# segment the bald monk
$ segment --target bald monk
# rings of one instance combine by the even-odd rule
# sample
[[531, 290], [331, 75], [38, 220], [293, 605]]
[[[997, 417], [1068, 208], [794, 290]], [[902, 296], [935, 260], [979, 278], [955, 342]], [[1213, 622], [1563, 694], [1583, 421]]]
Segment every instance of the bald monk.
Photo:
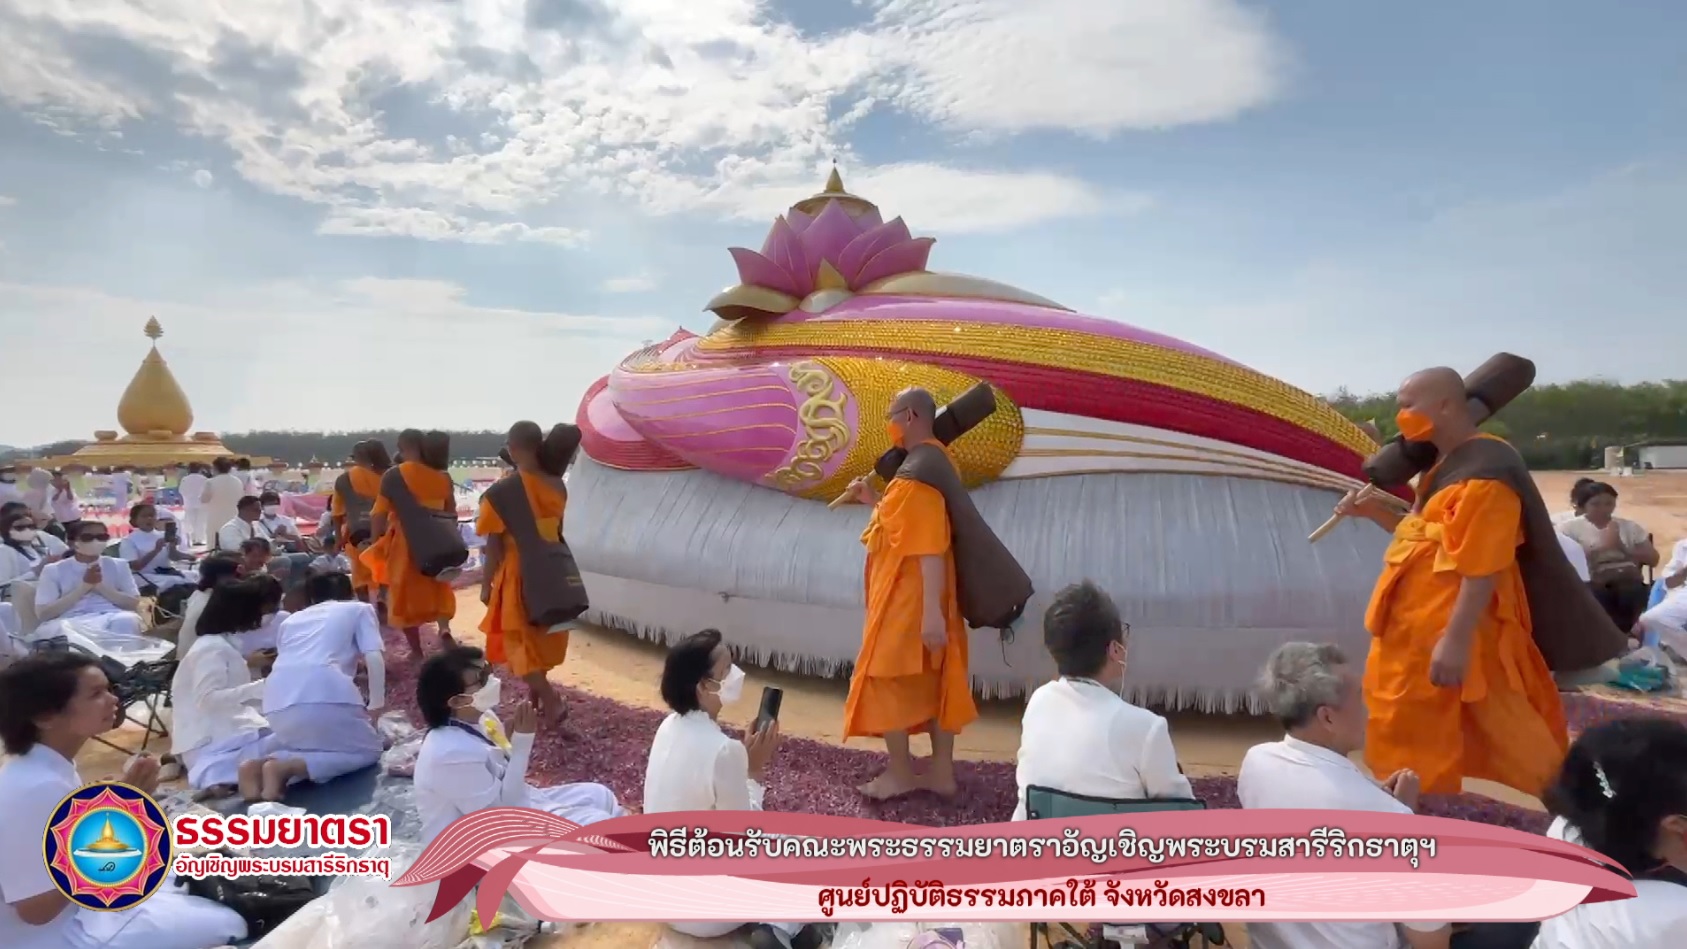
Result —
[[[874, 508], [861, 542], [866, 546], [865, 625], [845, 710], [844, 737], [883, 737], [889, 757], [887, 770], [859, 789], [869, 798], [884, 800], [923, 789], [949, 797], [956, 793], [953, 757], [955, 736], [978, 716], [969, 685], [967, 629], [959, 602], [950, 522], [943, 494], [931, 485], [909, 478], [892, 478], [881, 496], [864, 476], [849, 485], [853, 498]], [[911, 388], [895, 397], [886, 415], [886, 427], [893, 445], [910, 450], [928, 443], [949, 454], [931, 432], [937, 406], [930, 392]], [[930, 768], [923, 774], [916, 773], [908, 744], [911, 733], [929, 733], [932, 749]]]
[[378, 439], [360, 442], [353, 448], [350, 467], [335, 480], [331, 504], [331, 512], [336, 535], [341, 541], [351, 566], [351, 577], [355, 595], [366, 602], [377, 602], [379, 588], [360, 553], [369, 547], [369, 539], [373, 537], [372, 512], [378, 499], [381, 476], [392, 464], [383, 444]]
[[[376, 539], [360, 556], [371, 572], [371, 582], [386, 586], [388, 624], [402, 629], [414, 658], [423, 657], [420, 626], [436, 622], [442, 648], [456, 646], [449, 624], [455, 613], [455, 596], [450, 584], [423, 575], [413, 564], [401, 523], [385, 494], [379, 495], [371, 511], [371, 535]], [[420, 430], [408, 429], [400, 433], [397, 444], [399, 455], [398, 471], [418, 503], [425, 508], [456, 513], [455, 488], [446, 470], [450, 461], [426, 450], [427, 437]]]
[[[523, 569], [516, 541], [490, 493], [481, 498], [476, 533], [486, 538], [486, 559], [480, 596], [488, 611], [479, 628], [486, 636], [486, 657], [490, 662], [503, 664], [528, 684], [535, 707], [561, 730], [567, 712], [559, 694], [546, 677], [549, 671], [564, 663], [569, 645], [569, 630], [540, 628], [530, 621], [522, 587], [529, 578]], [[562, 478], [565, 459], [546, 458], [543, 430], [533, 421], [521, 421], [508, 431], [505, 451], [514, 466], [511, 478], [519, 478], [537, 531], [544, 540], [560, 541], [567, 494]]]
[[[1363, 684], [1369, 715], [1366, 761], [1379, 778], [1410, 770], [1418, 774], [1424, 794], [1459, 794], [1465, 777], [1492, 780], [1539, 798], [1560, 767], [1568, 746], [1566, 718], [1554, 680], [1537, 642], [1518, 552], [1528, 539], [1528, 502], [1540, 507], [1538, 492], [1511, 479], [1470, 475], [1522, 469], [1510, 446], [1476, 429], [1461, 376], [1453, 369], [1435, 368], [1409, 376], [1398, 389], [1398, 427], [1405, 440], [1434, 443], [1440, 460], [1424, 476], [1414, 512], [1402, 516], [1374, 501], [1358, 502], [1354, 491], [1337, 504], [1337, 513], [1366, 517], [1394, 535], [1367, 611], [1366, 625], [1373, 637]], [[1477, 456], [1489, 456], [1499, 463], [1470, 464]]]

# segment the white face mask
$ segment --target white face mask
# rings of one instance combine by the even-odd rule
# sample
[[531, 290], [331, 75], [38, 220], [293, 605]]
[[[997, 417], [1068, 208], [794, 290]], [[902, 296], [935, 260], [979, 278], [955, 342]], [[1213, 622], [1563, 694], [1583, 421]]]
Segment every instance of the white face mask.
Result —
[[490, 676], [485, 684], [471, 695], [471, 706], [478, 712], [484, 713], [497, 707], [501, 700], [501, 680], [496, 676]]
[[267, 505], [262, 508], [263, 515], [270, 517], [275, 517], [280, 515], [281, 511], [281, 507], [278, 505]]
[[75, 549], [78, 554], [85, 557], [94, 557], [103, 554], [108, 544], [102, 541], [80, 541], [75, 544]]
[[720, 685], [718, 696], [723, 706], [733, 704], [741, 698], [746, 675], [739, 667], [734, 664]]
[[37, 537], [37, 531], [33, 528], [21, 528], [10, 531], [10, 535], [11, 539], [20, 543], [31, 543], [35, 541]]

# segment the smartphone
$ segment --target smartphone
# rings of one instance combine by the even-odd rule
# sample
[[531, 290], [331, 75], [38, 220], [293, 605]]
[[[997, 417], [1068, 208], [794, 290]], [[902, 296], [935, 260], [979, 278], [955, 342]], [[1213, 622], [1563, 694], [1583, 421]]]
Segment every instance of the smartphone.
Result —
[[163, 530], [164, 537], [166, 541], [173, 542], [177, 539], [178, 531], [177, 522], [173, 520], [165, 522]]
[[755, 721], [754, 732], [758, 733], [762, 731], [769, 725], [777, 721], [779, 717], [783, 694], [782, 688], [770, 687], [764, 687], [757, 717]]

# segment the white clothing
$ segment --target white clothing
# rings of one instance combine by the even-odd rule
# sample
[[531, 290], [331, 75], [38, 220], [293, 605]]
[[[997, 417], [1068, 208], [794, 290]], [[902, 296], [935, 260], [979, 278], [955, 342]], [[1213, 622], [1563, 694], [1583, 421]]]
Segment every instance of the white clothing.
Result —
[[176, 655], [179, 657], [186, 656], [196, 641], [197, 637], [197, 623], [210, 598], [210, 590], [197, 590], [189, 596], [184, 606], [182, 622], [178, 630]]
[[56, 487], [52, 489], [50, 504], [53, 517], [61, 524], [68, 524], [81, 518], [81, 508], [72, 490], [68, 489], [61, 491]]
[[218, 530], [214, 541], [213, 548], [224, 552], [239, 553], [243, 543], [254, 538], [273, 541], [274, 535], [261, 519], [254, 521], [248, 521], [235, 517], [222, 524]]
[[234, 638], [239, 649], [246, 657], [266, 649], [277, 649], [279, 627], [291, 614], [286, 611], [278, 611], [265, 617], [262, 624], [257, 630], [236, 634]]
[[181, 658], [172, 683], [173, 704], [172, 747], [177, 755], [205, 748], [238, 735], [261, 732], [269, 725], [255, 706], [262, 701], [265, 689], [263, 680], [254, 680], [244, 657], [227, 635], [210, 635], [198, 638]]
[[241, 477], [243, 495], [254, 497], [261, 495], [265, 483], [262, 475], [255, 473], [247, 473]]
[[765, 788], [750, 777], [747, 750], [743, 743], [726, 735], [708, 714], [699, 710], [684, 714], [670, 713], [658, 727], [651, 746], [644, 785], [644, 814], [700, 810], [762, 810]]
[[[1329, 749], [1287, 736], [1282, 741], [1253, 746], [1246, 754], [1237, 781], [1237, 793], [1243, 809], [1298, 809], [1343, 810], [1409, 814], [1413, 811], [1388, 793], [1349, 759]], [[1404, 949], [1405, 942], [1396, 924], [1383, 922], [1326, 922], [1248, 923], [1249, 942], [1256, 949]], [[1447, 924], [1413, 922], [1400, 924], [1417, 932], [1435, 932]]]
[[1659, 579], [1663, 579], [1683, 571], [1687, 571], [1687, 538], [1675, 543], [1670, 559], [1657, 572]]
[[185, 475], [179, 480], [178, 488], [183, 504], [183, 528], [186, 541], [189, 547], [204, 545], [209, 542], [209, 531], [206, 517], [207, 509], [203, 499], [208, 478], [204, 475], [194, 472]]
[[109, 476], [109, 485], [113, 495], [115, 507], [121, 512], [127, 509], [130, 496], [132, 479], [130, 473], [118, 471]]
[[1584, 582], [1590, 582], [1591, 578], [1586, 551], [1578, 542], [1566, 534], [1558, 531], [1554, 531], [1564, 553], [1578, 576]]
[[34, 641], [45, 641], [66, 635], [71, 628], [97, 643], [104, 641], [107, 645], [114, 641], [145, 638], [142, 622], [138, 614], [127, 611], [112, 611], [105, 613], [80, 615], [75, 617], [65, 616], [39, 622], [35, 631], [28, 637]]
[[1661, 642], [1668, 645], [1682, 656], [1687, 656], [1687, 585], [1668, 592], [1663, 600], [1643, 613], [1638, 620], [1638, 624], [1644, 631], [1656, 634]]
[[33, 926], [23, 921], [11, 905], [56, 889], [42, 859], [42, 840], [47, 824], [60, 801], [84, 783], [71, 761], [43, 745], [36, 745], [28, 752], [0, 766], [0, 812], [7, 816], [0, 824], [0, 905], [0, 939], [0, 946], [15, 949], [205, 949], [243, 940], [249, 928], [236, 911], [167, 887], [131, 910], [102, 913], [67, 907], [45, 926]]
[[317, 557], [310, 562], [309, 569], [321, 573], [351, 573], [351, 561], [343, 554], [337, 554], [330, 556], [325, 554]]
[[297, 541], [302, 538], [298, 531], [296, 519], [282, 515], [263, 515], [260, 520], [271, 537], [278, 538], [285, 538]]
[[[1662, 949], [1669, 946], [1679, 946], [1687, 935], [1687, 886], [1667, 881], [1639, 879], [1634, 882], [1636, 896], [1631, 899], [1577, 905], [1562, 915], [1544, 921], [1532, 949]], [[1548, 829], [1546, 836], [1581, 845], [1580, 834], [1560, 816]]]
[[213, 531], [230, 520], [236, 518], [238, 502], [245, 494], [244, 485], [240, 478], [232, 473], [215, 475], [207, 481], [204, 491], [203, 514], [208, 528]]
[[[99, 560], [102, 579], [98, 587], [86, 589], [83, 577], [89, 566], [73, 558], [47, 565], [42, 571], [35, 592], [35, 613], [42, 619], [30, 639], [45, 640], [64, 635], [64, 627], [68, 621], [88, 630], [90, 636], [140, 637], [143, 627], [139, 615], [112, 602], [106, 593], [139, 597], [138, 586], [126, 563], [116, 558], [102, 556]], [[45, 618], [44, 608], [84, 587], [87, 591], [67, 610], [51, 618]]]
[[156, 587], [160, 592], [178, 586], [196, 583], [196, 579], [181, 572], [163, 572], [161, 568], [174, 569], [171, 555], [173, 548], [168, 544], [152, 553], [155, 547], [165, 536], [162, 531], [144, 531], [134, 530], [119, 542], [118, 554], [121, 559], [132, 563], [144, 557], [148, 558], [136, 572], [142, 579]]
[[376, 664], [384, 648], [374, 607], [359, 601], [332, 601], [318, 604], [292, 614], [279, 624], [276, 641], [277, 659], [266, 682], [263, 710], [266, 715], [297, 705], [320, 703], [365, 705], [354, 679], [359, 659], [370, 655], [370, 708], [384, 706], [384, 681], [376, 682]]
[[[1587, 551], [1594, 551], [1602, 545], [1602, 529], [1595, 526], [1583, 516], [1575, 516], [1557, 526], [1557, 530], [1573, 539]], [[1617, 525], [1619, 540], [1625, 547], [1630, 548], [1647, 541], [1649, 535], [1645, 528], [1636, 522], [1620, 517], [1613, 516], [1611, 521]]]
[[[28, 580], [33, 578], [34, 570], [47, 556], [41, 546], [34, 544], [23, 545], [21, 550], [8, 544], [0, 543], [0, 585], [19, 578]], [[38, 538], [52, 535], [39, 534]]]
[[1552, 515], [1552, 522], [1555, 526], [1563, 524], [1580, 516], [1572, 509], [1558, 512]]
[[1040, 786], [1074, 794], [1120, 800], [1193, 797], [1192, 785], [1180, 771], [1165, 718], [1124, 701], [1116, 692], [1090, 680], [1062, 677], [1039, 687], [1030, 697], [1022, 717], [1022, 734], [1016, 771], [1019, 798], [1012, 820], [1026, 820], [1026, 788]]
[[533, 734], [511, 734], [507, 753], [479, 728], [463, 723], [428, 729], [414, 767], [414, 790], [422, 825], [421, 843], [425, 846], [457, 819], [475, 811], [499, 806], [536, 808], [582, 825], [624, 815], [610, 788], [591, 782], [539, 788], [526, 783], [525, 776], [534, 740]]
[[370, 721], [368, 712], [360, 702], [302, 704], [266, 711], [273, 739], [286, 757], [303, 760], [310, 780], [320, 783], [375, 765], [385, 750], [385, 743]]

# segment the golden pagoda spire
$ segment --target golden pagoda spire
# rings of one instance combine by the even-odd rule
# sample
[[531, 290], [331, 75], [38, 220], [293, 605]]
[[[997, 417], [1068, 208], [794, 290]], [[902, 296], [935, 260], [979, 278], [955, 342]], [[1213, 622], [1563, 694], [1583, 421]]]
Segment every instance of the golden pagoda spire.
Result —
[[152, 347], [121, 397], [117, 411], [119, 424], [130, 435], [167, 435], [181, 437], [188, 433], [193, 423], [193, 413], [186, 396], [157, 349], [157, 341], [164, 333], [156, 318], [149, 318], [144, 330], [146, 336], [153, 341]]
[[792, 209], [812, 216], [820, 213], [828, 201], [836, 201], [854, 217], [879, 210], [872, 202], [850, 193], [846, 190], [838, 168], [835, 162], [822, 191], [793, 205]]

